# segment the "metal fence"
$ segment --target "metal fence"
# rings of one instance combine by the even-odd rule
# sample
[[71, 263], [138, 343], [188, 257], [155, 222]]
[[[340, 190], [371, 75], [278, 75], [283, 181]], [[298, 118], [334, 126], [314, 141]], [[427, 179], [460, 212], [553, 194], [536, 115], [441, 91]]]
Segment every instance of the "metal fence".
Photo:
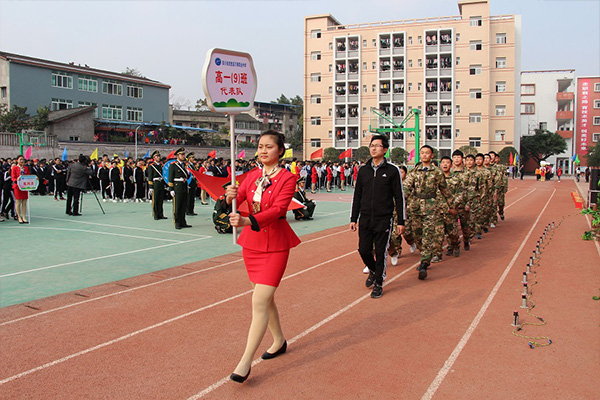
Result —
[[58, 147], [58, 138], [54, 135], [50, 135], [42, 131], [28, 131], [20, 134], [7, 132], [0, 132], [0, 146], [20, 146], [21, 143], [20, 136], [22, 136], [22, 141], [24, 145], [38, 147]]

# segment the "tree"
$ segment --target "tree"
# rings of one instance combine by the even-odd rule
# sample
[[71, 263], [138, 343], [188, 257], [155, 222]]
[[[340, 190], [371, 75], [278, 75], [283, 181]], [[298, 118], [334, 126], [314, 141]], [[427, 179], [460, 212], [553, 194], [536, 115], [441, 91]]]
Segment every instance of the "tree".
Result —
[[196, 111], [207, 111], [209, 110], [206, 99], [197, 99], [195, 107]]
[[500, 162], [501, 164], [508, 165], [510, 160], [510, 154], [513, 154], [513, 161], [515, 156], [516, 157], [517, 152], [516, 148], [515, 148], [511, 146], [507, 146], [502, 149], [498, 154], [500, 158]]
[[370, 158], [370, 151], [368, 147], [366, 146], [361, 146], [355, 151], [354, 158], [360, 161], [365, 162]]
[[30, 125], [28, 121], [29, 117], [27, 113], [27, 107], [21, 107], [14, 105], [10, 112], [5, 104], [0, 107], [0, 132], [4, 132], [19, 133], [26, 129], [30, 129]]
[[596, 167], [600, 167], [600, 145], [596, 144], [595, 146], [591, 147], [588, 148], [588, 152], [585, 156], [587, 159], [587, 163], [589, 166]]
[[331, 161], [336, 162], [334, 161], [339, 161], [339, 154], [340, 156], [342, 150], [337, 149], [333, 147], [324, 148], [323, 161]]
[[466, 146], [461, 146], [458, 150], [462, 151], [465, 156], [471, 154], [471, 155], [475, 155], [479, 153], [479, 152], [475, 147], [468, 145], [464, 145]]
[[50, 112], [49, 107], [45, 106], [39, 106], [38, 108], [37, 115], [32, 118], [31, 123], [31, 129], [39, 131], [45, 130], [48, 125], [48, 116]]
[[533, 158], [538, 164], [542, 161], [550, 157], [564, 152], [567, 148], [566, 140], [557, 134], [546, 130], [537, 129], [534, 135], [530, 136], [523, 136], [521, 139], [521, 155], [525, 158]]
[[292, 104], [290, 100], [282, 93], [279, 98], [274, 101], [273, 103], [284, 104]]
[[405, 164], [409, 153], [404, 149], [399, 147], [395, 147], [397, 148], [393, 148], [390, 152], [390, 160], [395, 164]]
[[131, 76], [133, 77], [146, 78], [137, 68], [134, 68], [126, 67], [126, 70], [121, 74]]

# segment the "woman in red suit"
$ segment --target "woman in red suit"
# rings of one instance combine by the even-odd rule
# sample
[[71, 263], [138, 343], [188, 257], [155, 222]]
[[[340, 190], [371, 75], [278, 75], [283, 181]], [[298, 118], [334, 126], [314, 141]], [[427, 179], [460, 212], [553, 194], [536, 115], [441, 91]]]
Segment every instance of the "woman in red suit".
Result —
[[239, 204], [247, 201], [250, 214], [247, 218], [237, 213], [230, 213], [231, 226], [244, 227], [237, 242], [243, 247], [243, 256], [248, 275], [254, 289], [252, 299], [252, 320], [244, 353], [230, 379], [237, 382], [244, 382], [250, 374], [251, 363], [268, 327], [274, 339], [272, 346], [262, 355], [263, 360], [270, 359], [286, 352], [287, 346], [282, 330], [274, 297], [275, 292], [280, 282], [286, 267], [290, 249], [298, 245], [300, 241], [286, 220], [287, 210], [295, 191], [297, 177], [277, 164], [285, 152], [284, 137], [280, 132], [266, 131], [259, 137], [258, 152], [259, 161], [263, 166], [252, 171], [239, 187], [230, 185], [226, 192], [226, 202], [230, 205], [235, 197]]
[[314, 194], [317, 192], [315, 190], [318, 184], [318, 179], [317, 164], [315, 163], [314, 162], [311, 168], [311, 174], [312, 188], [311, 193]]
[[327, 173], [326, 177], [327, 183], [327, 187], [326, 185], [327, 192], [331, 192], [331, 183], [333, 179], [333, 176], [332, 167], [331, 163], [328, 163], [326, 169], [326, 173]]
[[25, 165], [25, 159], [23, 155], [19, 155], [17, 158], [17, 163], [11, 167], [11, 179], [13, 183], [13, 188], [16, 205], [16, 210], [18, 218], [19, 223], [23, 224], [29, 222], [25, 219], [26, 215], [27, 207], [28, 192], [20, 190], [17, 184], [18, 179], [22, 175], [29, 175], [29, 169]]

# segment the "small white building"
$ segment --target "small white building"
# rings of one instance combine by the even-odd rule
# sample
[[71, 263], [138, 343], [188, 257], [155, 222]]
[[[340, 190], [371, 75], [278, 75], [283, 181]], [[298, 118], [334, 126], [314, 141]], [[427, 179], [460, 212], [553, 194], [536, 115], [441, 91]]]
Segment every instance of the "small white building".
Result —
[[572, 173], [572, 163], [571, 158], [574, 153], [574, 118], [576, 82], [575, 82], [575, 69], [562, 70], [521, 71], [520, 109], [521, 117], [521, 137], [535, 134], [535, 129], [544, 129], [557, 133], [567, 141], [567, 150], [561, 154], [549, 158], [547, 162], [555, 166], [555, 168], [561, 167], [565, 173]]

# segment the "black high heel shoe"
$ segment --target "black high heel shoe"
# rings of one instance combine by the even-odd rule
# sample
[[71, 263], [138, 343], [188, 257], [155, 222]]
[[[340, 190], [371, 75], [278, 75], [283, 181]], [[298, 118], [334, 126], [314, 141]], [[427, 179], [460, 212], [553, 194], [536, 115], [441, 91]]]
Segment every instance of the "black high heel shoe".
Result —
[[249, 377], [251, 370], [251, 366], [248, 372], [245, 376], [237, 375], [239, 374], [232, 373], [230, 377], [231, 380], [238, 383], [242, 383], [247, 380], [248, 376]]
[[264, 360], [272, 359], [280, 355], [285, 353], [287, 349], [287, 341], [284, 341], [283, 345], [280, 348], [280, 349], [273, 353], [266, 352], [260, 357]]

